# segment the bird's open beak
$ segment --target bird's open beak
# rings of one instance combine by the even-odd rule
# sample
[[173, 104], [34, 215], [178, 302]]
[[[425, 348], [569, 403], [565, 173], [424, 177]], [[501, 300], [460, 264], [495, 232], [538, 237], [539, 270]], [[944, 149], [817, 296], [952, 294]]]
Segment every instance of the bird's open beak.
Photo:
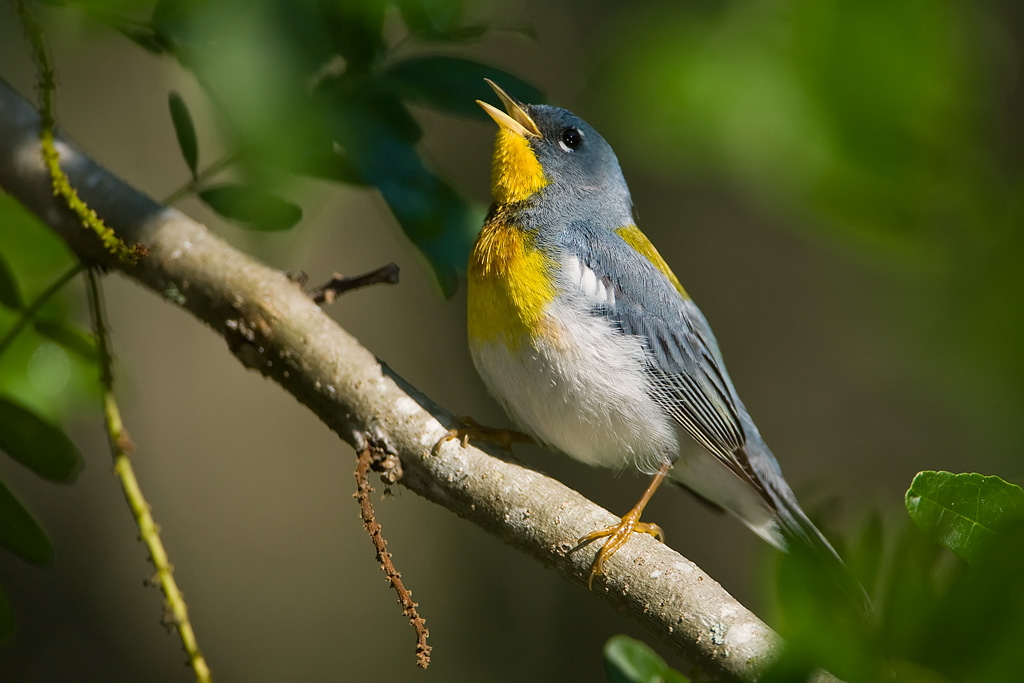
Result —
[[503, 112], [495, 107], [481, 100], [475, 100], [494, 120], [501, 127], [525, 137], [541, 137], [541, 133], [532, 119], [525, 111], [521, 105], [490, 79], [485, 79], [501, 100], [505, 107], [507, 112]]

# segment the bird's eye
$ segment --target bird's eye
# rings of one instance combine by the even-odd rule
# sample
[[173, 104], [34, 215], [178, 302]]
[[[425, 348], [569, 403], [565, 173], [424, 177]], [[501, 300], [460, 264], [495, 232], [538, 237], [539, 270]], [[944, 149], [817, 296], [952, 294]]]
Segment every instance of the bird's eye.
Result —
[[563, 147], [567, 149], [567, 151], [576, 149], [583, 143], [583, 137], [581, 132], [575, 128], [566, 128], [561, 133], [560, 140]]

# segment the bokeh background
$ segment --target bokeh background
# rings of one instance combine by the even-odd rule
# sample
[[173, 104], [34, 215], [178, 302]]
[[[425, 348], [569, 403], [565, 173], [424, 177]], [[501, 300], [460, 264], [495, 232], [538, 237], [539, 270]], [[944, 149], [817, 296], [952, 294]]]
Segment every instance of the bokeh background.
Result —
[[[387, 11], [387, 36], [407, 51], [465, 56], [509, 71], [592, 123], [617, 150], [644, 229], [711, 321], [738, 389], [805, 505], [842, 544], [878, 515], [891, 536], [904, 526], [903, 493], [918, 470], [975, 471], [1024, 482], [1021, 438], [1024, 433], [1024, 267], [1024, 89], [1021, 84], [1024, 7], [1015, 2], [779, 0], [772, 2], [626, 3], [592, 2], [436, 3], [495, 30], [458, 44], [421, 44], [409, 39], [397, 10]], [[352, 500], [354, 453], [277, 386], [238, 366], [217, 337], [175, 308], [117, 276], [104, 279], [124, 420], [138, 447], [133, 461], [174, 563], [200, 642], [218, 680], [425, 680], [448, 681], [601, 680], [601, 645], [614, 633], [640, 634], [624, 618], [454, 515], [400, 489], [374, 503], [395, 560], [427, 619], [435, 655], [427, 673], [415, 669], [412, 634], [378, 568]], [[160, 626], [162, 596], [143, 584], [151, 569], [111, 469], [99, 408], [75, 358], [29, 334], [0, 361], [1, 387], [65, 423], [87, 462], [73, 486], [47, 484], [0, 458], [0, 475], [45, 525], [58, 549], [53, 566], [41, 569], [0, 553], [0, 579], [16, 611], [19, 632], [0, 649], [0, 679], [15, 681], [189, 681], [177, 639]], [[446, 300], [429, 265], [401, 230], [376, 190], [286, 177], [277, 188], [305, 209], [300, 225], [287, 233], [253, 233], [222, 219], [192, 196], [176, 205], [246, 251], [280, 269], [305, 271], [314, 282], [395, 261], [402, 267], [401, 284], [349, 293], [329, 313], [391, 367], [448, 409], [488, 424], [508, 424], [472, 369], [465, 342], [465, 287]], [[58, 72], [58, 116], [62, 128], [105, 166], [154, 197], [165, 197], [188, 179], [167, 109], [168, 90], [180, 91], [196, 120], [202, 166], [229, 150], [223, 116], [192, 74], [170, 58], [152, 55], [76, 8], [39, 9]], [[704, 568], [745, 604], [772, 621], [772, 552], [737, 523], [711, 513], [679, 491], [665, 490], [648, 507], [673, 546]], [[482, 114], [458, 118], [416, 107], [425, 159], [474, 207], [487, 205], [493, 124]], [[15, 221], [11, 198], [1, 197], [0, 245], [29, 296], [41, 291], [68, 258], [44, 231]], [[592, 470], [538, 448], [523, 448], [520, 457], [620, 514], [634, 503], [645, 482], [637, 476]], [[34, 98], [35, 66], [11, 4], [0, 5], [0, 76]], [[258, 14], [237, 16], [238, 35], [269, 65], [281, 46], [260, 40]], [[83, 289], [72, 285], [55, 305], [88, 322]], [[13, 247], [31, 230], [31, 248]]]

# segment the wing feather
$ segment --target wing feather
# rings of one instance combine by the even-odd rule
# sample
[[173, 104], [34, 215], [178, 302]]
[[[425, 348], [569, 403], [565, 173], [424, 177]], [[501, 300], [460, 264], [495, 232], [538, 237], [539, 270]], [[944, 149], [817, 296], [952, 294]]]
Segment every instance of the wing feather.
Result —
[[639, 336], [648, 350], [648, 373], [652, 379], [652, 397], [687, 433], [735, 474], [763, 493], [764, 486], [752, 469], [743, 450], [747, 440], [740, 415], [743, 410], [725, 368], [717, 343], [703, 314], [665, 272], [667, 268], [663, 261], [655, 265], [645, 254], [613, 234], [589, 234], [590, 239], [576, 246], [574, 252], [582, 256], [581, 262], [615, 289], [609, 303], [595, 303], [595, 312], [609, 317], [622, 333]]

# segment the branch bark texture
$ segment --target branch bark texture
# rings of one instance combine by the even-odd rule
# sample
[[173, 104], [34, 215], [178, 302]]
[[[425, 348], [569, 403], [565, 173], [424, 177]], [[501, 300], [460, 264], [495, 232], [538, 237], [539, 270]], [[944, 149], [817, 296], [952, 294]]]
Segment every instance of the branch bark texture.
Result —
[[[618, 521], [612, 514], [555, 480], [497, 457], [487, 450], [450, 441], [432, 454], [432, 447], [456, 423], [453, 417], [399, 377], [315, 305], [294, 281], [235, 249], [180, 212], [160, 205], [109, 173], [62, 138], [57, 141], [62, 166], [83, 199], [128, 243], [139, 242], [149, 247], [149, 257], [132, 266], [112, 258], [54, 194], [39, 151], [37, 110], [0, 80], [0, 185], [62, 236], [82, 260], [122, 272], [209, 325], [247, 367], [256, 369], [282, 386], [357, 450], [373, 445], [397, 456], [401, 466], [400, 484], [485, 529], [580, 586], [585, 586], [595, 547], [576, 547], [576, 538]], [[608, 562], [607, 574], [592, 591], [716, 680], [753, 681], [778, 654], [782, 639], [692, 562], [648, 536], [637, 534]], [[818, 680], [836, 680], [824, 674]]]

